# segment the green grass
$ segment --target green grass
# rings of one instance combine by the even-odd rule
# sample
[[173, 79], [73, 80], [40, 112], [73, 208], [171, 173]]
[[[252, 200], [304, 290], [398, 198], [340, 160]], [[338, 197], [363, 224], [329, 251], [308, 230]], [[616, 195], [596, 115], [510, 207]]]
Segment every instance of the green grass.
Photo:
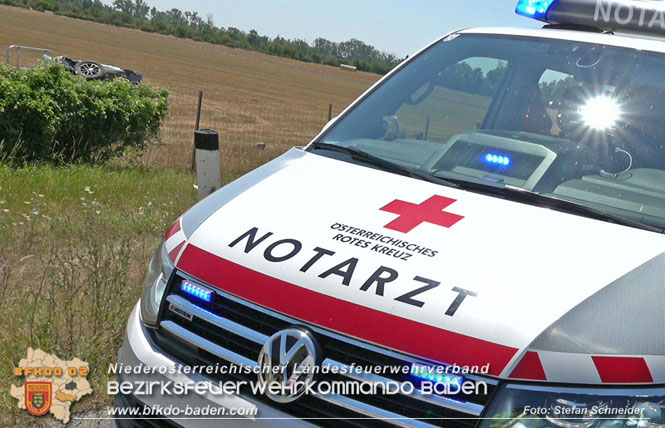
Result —
[[[72, 405], [73, 410], [83, 410], [108, 404], [110, 399], [105, 393], [106, 371], [109, 363], [115, 362], [117, 349], [120, 345], [127, 316], [140, 295], [141, 281], [147, 265], [166, 228], [196, 200], [195, 176], [183, 172], [79, 166], [60, 167], [38, 166], [15, 169], [0, 165], [0, 308], [0, 364], [8, 375], [29, 347], [40, 348], [63, 359], [78, 357], [90, 363], [91, 372], [88, 377], [95, 393]], [[0, 375], [0, 426], [24, 426], [36, 420], [17, 408], [17, 401], [9, 395], [10, 383], [20, 384], [24, 380]]]

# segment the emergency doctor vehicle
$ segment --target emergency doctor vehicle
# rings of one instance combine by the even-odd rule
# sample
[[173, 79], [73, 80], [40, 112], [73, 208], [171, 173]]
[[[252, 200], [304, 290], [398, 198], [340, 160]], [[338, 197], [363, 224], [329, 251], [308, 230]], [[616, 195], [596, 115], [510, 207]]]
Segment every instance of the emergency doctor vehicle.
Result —
[[[478, 28], [453, 32], [431, 44], [382, 79], [324, 128], [308, 146], [294, 149], [215, 192], [189, 210], [170, 227], [149, 268], [141, 300], [130, 317], [118, 362], [127, 369], [119, 374], [115, 409], [155, 409], [152, 417], [116, 419], [116, 427], [343, 426], [580, 428], [665, 427], [665, 80], [665, 5], [665, 1], [519, 0], [516, 13], [544, 21], [543, 29]], [[370, 393], [307, 387], [352, 381], [375, 389]], [[221, 394], [204, 387], [245, 383], [243, 387]], [[222, 409], [216, 417], [196, 418], [192, 409]], [[256, 392], [253, 385], [281, 387]]]

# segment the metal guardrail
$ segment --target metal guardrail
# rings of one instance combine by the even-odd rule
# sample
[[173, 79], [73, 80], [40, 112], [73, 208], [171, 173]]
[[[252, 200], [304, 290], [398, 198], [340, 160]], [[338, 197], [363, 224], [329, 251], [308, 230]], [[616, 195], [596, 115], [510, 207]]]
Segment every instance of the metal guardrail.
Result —
[[11, 54], [12, 50], [16, 50], [16, 68], [20, 68], [20, 54], [22, 50], [29, 51], [34, 51], [51, 56], [55, 55], [54, 51], [49, 49], [32, 47], [19, 45], [11, 45], [7, 50], [7, 64], [11, 64]]

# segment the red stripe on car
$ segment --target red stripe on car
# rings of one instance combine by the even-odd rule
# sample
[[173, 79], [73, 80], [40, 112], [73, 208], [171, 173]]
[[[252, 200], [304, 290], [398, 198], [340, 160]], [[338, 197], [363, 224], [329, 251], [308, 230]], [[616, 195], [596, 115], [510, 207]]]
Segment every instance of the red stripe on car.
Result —
[[181, 230], [181, 223], [179, 218], [167, 231], [165, 236], [165, 240], [167, 240], [179, 231]]
[[528, 351], [524, 356], [512, 372], [509, 377], [515, 379], [544, 380], [548, 380], [537, 352]]
[[369, 308], [294, 285], [231, 262], [190, 244], [186, 248], [179, 260], [178, 267], [187, 273], [213, 286], [255, 303], [310, 323], [361, 339], [411, 354], [445, 363], [480, 367], [489, 363], [489, 373], [498, 376], [516, 353], [517, 349], [452, 332]]
[[185, 241], [184, 241], [179, 244], [170, 252], [169, 253], [169, 258], [173, 261], [171, 262], [175, 263], [179, 253], [185, 243]]
[[600, 356], [592, 356], [593, 361], [603, 383], [652, 383], [653, 379], [645, 359], [640, 357], [622, 357]]

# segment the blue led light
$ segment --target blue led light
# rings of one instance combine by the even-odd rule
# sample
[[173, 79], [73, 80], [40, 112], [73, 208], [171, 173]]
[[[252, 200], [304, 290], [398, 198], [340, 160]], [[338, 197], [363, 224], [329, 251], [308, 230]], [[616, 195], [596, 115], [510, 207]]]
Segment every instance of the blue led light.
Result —
[[202, 300], [206, 302], [212, 302], [212, 292], [204, 288], [185, 280], [181, 284], [181, 291], [189, 295], [197, 298]]
[[556, 0], [519, 0], [515, 10], [517, 14], [531, 18], [543, 20], [545, 19], [548, 11], [551, 6]]
[[452, 374], [446, 372], [446, 367], [442, 366], [432, 366], [416, 363], [412, 363], [411, 370], [411, 375], [422, 380], [448, 384], [454, 384], [458, 387], [461, 387], [463, 381], [462, 377]]
[[487, 153], [484, 158], [485, 162], [491, 164], [501, 166], [506, 166], [510, 165], [511, 161], [510, 157], [505, 155], [501, 155], [492, 153]]

